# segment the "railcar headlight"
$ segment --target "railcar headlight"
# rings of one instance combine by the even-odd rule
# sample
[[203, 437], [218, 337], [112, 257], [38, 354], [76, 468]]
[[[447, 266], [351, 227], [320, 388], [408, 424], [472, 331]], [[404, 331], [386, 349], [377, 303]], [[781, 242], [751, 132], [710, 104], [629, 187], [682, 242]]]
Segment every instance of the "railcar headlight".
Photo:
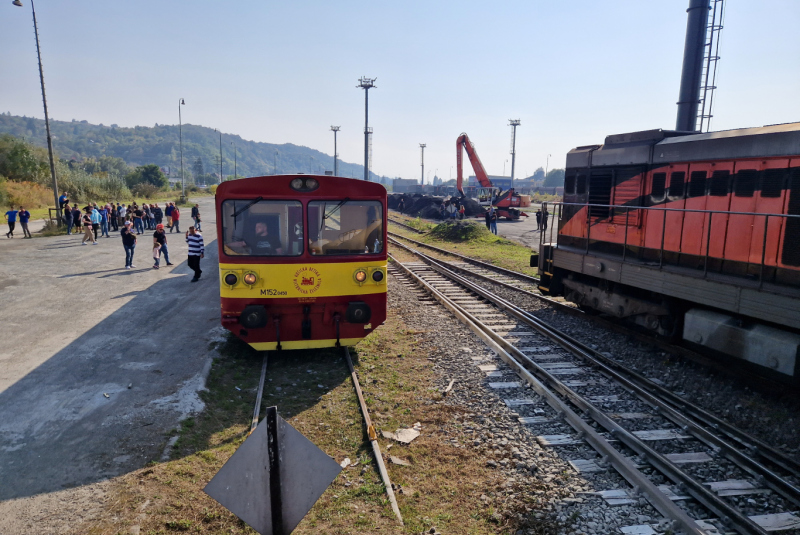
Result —
[[313, 178], [294, 178], [290, 183], [291, 188], [297, 191], [304, 192], [308, 192], [316, 190], [320, 185], [318, 180]]
[[372, 274], [372, 277], [373, 281], [377, 283], [382, 281], [384, 279], [384, 275], [382, 270], [378, 269], [379, 270], [375, 270]]
[[225, 275], [224, 280], [225, 284], [229, 286], [233, 286], [237, 284], [238, 280], [237, 274], [233, 273], [229, 273]]
[[299, 178], [294, 178], [290, 183], [290, 187], [295, 190], [302, 190], [303, 188], [303, 179]]
[[257, 276], [254, 272], [249, 272], [245, 274], [243, 279], [245, 283], [251, 286], [255, 284], [257, 281]]
[[316, 179], [312, 178], [309, 178], [305, 180], [305, 185], [306, 189], [310, 190], [314, 190], [318, 188], [319, 187], [319, 183]]
[[367, 277], [367, 273], [364, 269], [360, 269], [355, 272], [354, 277], [355, 281], [359, 283], [362, 283], [366, 281]]

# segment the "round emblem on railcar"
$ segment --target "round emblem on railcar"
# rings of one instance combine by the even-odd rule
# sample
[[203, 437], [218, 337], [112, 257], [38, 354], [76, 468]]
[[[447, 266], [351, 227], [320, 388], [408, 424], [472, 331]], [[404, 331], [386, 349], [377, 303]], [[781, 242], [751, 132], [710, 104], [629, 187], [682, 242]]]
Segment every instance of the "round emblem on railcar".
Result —
[[313, 267], [303, 267], [294, 272], [293, 284], [297, 291], [305, 295], [309, 295], [315, 293], [319, 288], [321, 284], [321, 275], [318, 270]]

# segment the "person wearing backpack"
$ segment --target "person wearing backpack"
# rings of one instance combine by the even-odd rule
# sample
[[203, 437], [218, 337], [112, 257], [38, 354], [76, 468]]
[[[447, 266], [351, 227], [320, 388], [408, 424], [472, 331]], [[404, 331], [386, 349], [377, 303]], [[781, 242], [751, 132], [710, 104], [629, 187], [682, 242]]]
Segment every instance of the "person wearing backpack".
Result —
[[170, 229], [171, 234], [173, 231], [180, 232], [179, 223], [180, 215], [180, 211], [177, 206], [172, 205], [173, 209], [171, 213], [172, 221], [172, 225]]

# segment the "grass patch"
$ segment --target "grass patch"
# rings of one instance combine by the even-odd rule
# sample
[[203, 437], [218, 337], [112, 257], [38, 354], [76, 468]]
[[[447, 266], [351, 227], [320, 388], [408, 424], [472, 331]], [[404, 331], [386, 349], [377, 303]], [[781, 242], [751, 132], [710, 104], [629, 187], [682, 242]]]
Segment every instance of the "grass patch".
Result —
[[[524, 273], [529, 275], [536, 276], [538, 270], [530, 266], [531, 249], [514, 241], [492, 234], [485, 226], [483, 222], [462, 220], [454, 222], [450, 221], [435, 225], [425, 222], [432, 227], [429, 233], [423, 236], [411, 232], [398, 226], [390, 227], [391, 232], [447, 250], [488, 262], [495, 265]], [[435, 257], [438, 255], [426, 250], [425, 253]], [[404, 218], [401, 222], [409, 224]]]

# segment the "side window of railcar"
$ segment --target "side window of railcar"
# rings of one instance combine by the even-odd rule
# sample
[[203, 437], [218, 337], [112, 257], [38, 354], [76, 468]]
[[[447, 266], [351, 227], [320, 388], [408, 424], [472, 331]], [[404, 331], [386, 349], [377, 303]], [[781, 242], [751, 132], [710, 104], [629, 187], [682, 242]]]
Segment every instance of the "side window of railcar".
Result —
[[308, 203], [309, 248], [312, 255], [346, 255], [379, 253], [383, 251], [383, 217], [382, 204], [377, 201], [357, 201], [346, 199], [339, 200], [313, 201]]
[[670, 179], [669, 190], [668, 194], [670, 198], [682, 198], [684, 194], [684, 188], [685, 172], [671, 172]]
[[712, 196], [725, 196], [729, 194], [730, 171], [726, 170], [718, 170], [713, 172], [710, 182], [709, 193]]
[[576, 171], [572, 170], [568, 170], [565, 177], [564, 192], [565, 195], [571, 195], [575, 193], [576, 177]]
[[225, 200], [222, 205], [223, 229], [223, 243], [225, 254], [233, 256], [300, 256], [303, 252], [303, 227], [302, 206], [299, 201], [255, 200]]
[[761, 191], [761, 197], [768, 198], [773, 198], [780, 197], [783, 189], [787, 173], [787, 169], [768, 169], [763, 172]]
[[663, 172], [653, 173], [651, 197], [651, 203], [654, 205], [664, 201], [666, 193], [666, 178], [667, 174]]
[[688, 196], [691, 197], [700, 197], [705, 196], [706, 193], [707, 171], [693, 171], [690, 176]]
[[736, 197], [752, 197], [755, 191], [758, 175], [758, 171], [753, 169], [744, 169], [742, 170], [738, 170], [735, 176], [735, 181], [734, 192]]

